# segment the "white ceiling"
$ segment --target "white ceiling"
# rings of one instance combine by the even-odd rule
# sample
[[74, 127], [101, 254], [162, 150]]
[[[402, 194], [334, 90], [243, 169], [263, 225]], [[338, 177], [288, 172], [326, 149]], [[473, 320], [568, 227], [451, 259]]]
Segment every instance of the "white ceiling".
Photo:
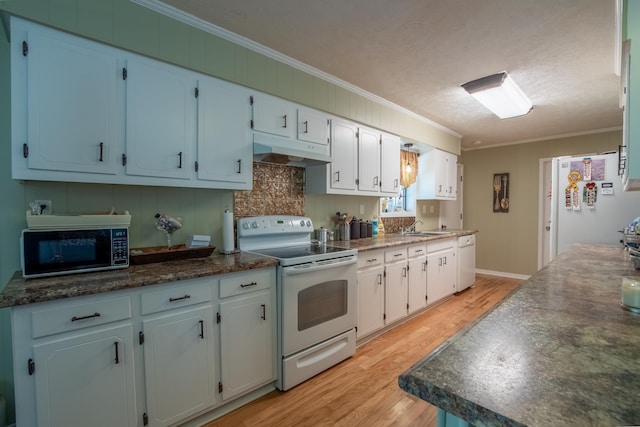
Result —
[[[463, 150], [614, 128], [622, 126], [616, 58], [616, 0], [162, 0], [167, 4], [256, 42], [390, 101], [461, 134]], [[535, 108], [525, 117], [500, 120], [479, 104], [461, 88], [461, 83], [506, 70], [533, 102]]]

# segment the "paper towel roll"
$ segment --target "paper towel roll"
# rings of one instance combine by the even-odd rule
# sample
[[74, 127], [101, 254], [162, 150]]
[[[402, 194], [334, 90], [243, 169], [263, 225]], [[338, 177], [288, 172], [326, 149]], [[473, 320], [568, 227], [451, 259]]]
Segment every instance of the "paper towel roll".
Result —
[[223, 252], [228, 254], [234, 252], [235, 248], [234, 237], [234, 226], [233, 213], [228, 209], [226, 209], [223, 215]]

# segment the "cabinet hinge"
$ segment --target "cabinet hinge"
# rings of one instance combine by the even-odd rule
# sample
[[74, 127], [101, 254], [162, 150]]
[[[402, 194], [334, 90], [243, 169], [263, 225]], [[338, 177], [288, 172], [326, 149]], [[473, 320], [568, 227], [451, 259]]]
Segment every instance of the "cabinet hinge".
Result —
[[122, 156], [122, 166], [126, 166], [127, 162], [127, 158], [126, 154], [123, 153]]
[[145, 340], [144, 334], [141, 330], [139, 333], [139, 345], [143, 345]]
[[386, 268], [383, 272], [383, 277], [386, 278]]
[[254, 101], [253, 96], [250, 96], [250, 105], [253, 105]]
[[217, 313], [216, 316], [216, 320], [217, 324], [220, 324], [221, 322], [221, 317], [220, 313]]
[[122, 79], [125, 80], [127, 79], [128, 73], [126, 68], [124, 66], [122, 69]]
[[34, 374], [35, 370], [35, 363], [33, 359], [31, 358], [29, 359], [28, 360], [28, 373], [31, 377]]
[[196, 87], [194, 91], [195, 98], [198, 98], [199, 94], [199, 89]]
[[195, 161], [194, 168], [195, 168], [195, 172], [198, 172], [199, 166], [198, 161]]
[[144, 413], [143, 414], [143, 424], [144, 426], [148, 425], [148, 416], [146, 412]]
[[406, 306], [408, 312], [409, 309], [409, 304], [407, 302]]
[[22, 44], [22, 50], [23, 56], [27, 56], [29, 48], [28, 46], [28, 42], [27, 41], [23, 41]]
[[253, 118], [250, 122], [250, 126], [252, 130], [254, 127], [254, 123]]
[[219, 382], [218, 385], [218, 392], [221, 393], [223, 392], [223, 386], [221, 382]]
[[383, 316], [383, 320], [386, 320], [386, 313], [384, 313]]
[[29, 152], [28, 144], [24, 143], [23, 146], [23, 156], [24, 158], [28, 158]]
[[359, 185], [359, 179], [356, 179], [355, 181], [356, 185]]

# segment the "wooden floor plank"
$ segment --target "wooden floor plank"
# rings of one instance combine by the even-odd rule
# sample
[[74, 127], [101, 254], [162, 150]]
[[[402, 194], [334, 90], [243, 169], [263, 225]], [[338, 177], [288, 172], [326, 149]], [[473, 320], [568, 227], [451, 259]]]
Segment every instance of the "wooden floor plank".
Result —
[[473, 287], [452, 297], [446, 301], [359, 347], [355, 356], [343, 362], [286, 392], [275, 391], [209, 423], [204, 427], [258, 426], [263, 427], [312, 426], [360, 426], [395, 427], [415, 426], [434, 427], [436, 423], [436, 408], [429, 404], [402, 391], [397, 384], [397, 377], [435, 349], [457, 332], [478, 318], [516, 289], [521, 284], [522, 280], [477, 274], [477, 279]]

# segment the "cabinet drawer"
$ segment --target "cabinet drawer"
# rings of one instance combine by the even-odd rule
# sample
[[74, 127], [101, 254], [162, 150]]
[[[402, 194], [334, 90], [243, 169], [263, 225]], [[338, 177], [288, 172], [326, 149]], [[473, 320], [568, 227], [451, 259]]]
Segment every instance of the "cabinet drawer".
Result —
[[358, 252], [358, 259], [357, 264], [358, 269], [363, 268], [380, 265], [384, 264], [384, 252], [381, 250], [372, 250], [374, 251]]
[[211, 301], [211, 289], [212, 279], [194, 279], [163, 287], [159, 290], [144, 292], [141, 296], [141, 310], [143, 315], [206, 302]]
[[117, 297], [119, 298], [103, 299], [80, 303], [76, 302], [52, 303], [58, 305], [58, 307], [40, 310], [35, 310], [31, 313], [32, 321], [32, 337], [37, 338], [58, 333], [66, 332], [131, 318], [131, 304], [129, 296]]
[[426, 242], [422, 244], [409, 246], [408, 249], [408, 257], [411, 258], [422, 256], [425, 256], [427, 252], [427, 247]]
[[407, 249], [406, 247], [402, 247], [400, 248], [390, 249], [385, 251], [385, 262], [390, 263], [388, 262], [393, 262], [405, 260], [407, 257]]
[[275, 280], [274, 269], [264, 269], [256, 271], [243, 273], [238, 273], [228, 277], [220, 279], [219, 286], [220, 298], [224, 298], [236, 295], [244, 294], [250, 292], [263, 289], [269, 289], [274, 281]]
[[444, 239], [440, 240], [430, 241], [427, 244], [427, 252], [430, 253], [448, 249], [453, 248], [456, 244], [455, 239], [448, 238], [450, 239]]

